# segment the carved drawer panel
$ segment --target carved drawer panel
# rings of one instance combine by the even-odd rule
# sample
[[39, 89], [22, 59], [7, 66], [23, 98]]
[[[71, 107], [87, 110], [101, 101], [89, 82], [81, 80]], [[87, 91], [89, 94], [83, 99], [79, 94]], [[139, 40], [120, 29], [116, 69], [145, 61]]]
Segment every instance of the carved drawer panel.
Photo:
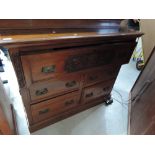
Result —
[[52, 116], [57, 115], [64, 111], [68, 110], [75, 107], [79, 104], [79, 98], [80, 96], [78, 91], [73, 93], [72, 93], [58, 97], [57, 97], [53, 99], [47, 100], [31, 106], [33, 120], [35, 123], [46, 119], [51, 117]]
[[121, 67], [112, 66], [110, 67], [105, 67], [107, 68], [102, 67], [95, 69], [87, 73], [86, 77], [85, 78], [85, 86], [88, 86], [94, 84], [98, 82], [104, 81], [112, 79], [116, 77], [120, 68]]
[[81, 75], [79, 74], [68, 74], [68, 75], [61, 77], [63, 78], [58, 78], [55, 80], [48, 80], [44, 82], [34, 83], [36, 84], [31, 85], [29, 89], [30, 91], [31, 100], [33, 101], [46, 98], [49, 97], [53, 97], [65, 93], [73, 91], [78, 90], [80, 86]]
[[74, 56], [70, 56], [67, 60], [65, 66], [65, 71], [68, 72], [73, 72], [82, 70], [87, 69], [104, 65], [107, 65], [115, 63], [115, 51], [109, 47], [107, 46], [100, 46], [93, 51], [95, 52], [92, 52], [84, 54], [84, 53]]
[[87, 103], [91, 101], [99, 98], [109, 94], [111, 92], [114, 82], [114, 80], [110, 80], [112, 81], [108, 81], [97, 84], [96, 85], [85, 88], [82, 95], [82, 103]]

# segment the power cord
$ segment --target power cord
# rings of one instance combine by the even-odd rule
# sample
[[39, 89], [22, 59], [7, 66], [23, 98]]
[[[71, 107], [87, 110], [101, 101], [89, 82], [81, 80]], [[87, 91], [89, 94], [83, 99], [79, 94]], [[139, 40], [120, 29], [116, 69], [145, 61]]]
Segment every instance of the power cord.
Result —
[[116, 101], [121, 104], [124, 108], [127, 108], [128, 104], [128, 103], [131, 99], [124, 101], [123, 102], [123, 98], [120, 92], [114, 89], [112, 90], [115, 92], [120, 96], [121, 100], [120, 102], [120, 100], [115, 98], [115, 96], [114, 98], [112, 93], [112, 99]]
[[112, 90], [114, 91], [120, 96], [123, 103], [129, 103], [127, 102], [131, 101], [131, 99], [124, 101], [123, 102], [123, 98], [120, 92], [114, 89]]

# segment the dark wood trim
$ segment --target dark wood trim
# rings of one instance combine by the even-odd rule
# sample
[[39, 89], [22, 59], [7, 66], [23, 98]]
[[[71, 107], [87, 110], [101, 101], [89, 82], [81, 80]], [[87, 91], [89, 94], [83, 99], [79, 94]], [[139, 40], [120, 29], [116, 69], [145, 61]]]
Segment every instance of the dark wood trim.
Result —
[[11, 49], [9, 50], [11, 59], [13, 63], [14, 68], [16, 72], [15, 72], [18, 79], [18, 81], [20, 88], [23, 88], [25, 85], [25, 79], [23, 73], [21, 60], [20, 55], [18, 51], [18, 49]]
[[22, 88], [20, 91], [21, 97], [22, 95], [23, 104], [25, 108], [26, 112], [25, 110], [26, 114], [27, 117], [29, 122], [28, 121], [29, 124], [27, 125], [32, 125], [33, 124], [33, 120], [32, 116], [30, 103], [31, 103], [29, 91], [27, 88]]
[[0, 33], [1, 35], [18, 34], [30, 34], [37, 33], [35, 34], [47, 33], [51, 33], [56, 31], [57, 33], [70, 32], [97, 32], [104, 29], [113, 29], [118, 30], [120, 26], [121, 19], [1, 19], [0, 22]]
[[98, 28], [111, 27], [115, 27], [119, 25], [122, 19], [1, 19], [0, 22], [0, 29], [37, 29], [56, 28]]

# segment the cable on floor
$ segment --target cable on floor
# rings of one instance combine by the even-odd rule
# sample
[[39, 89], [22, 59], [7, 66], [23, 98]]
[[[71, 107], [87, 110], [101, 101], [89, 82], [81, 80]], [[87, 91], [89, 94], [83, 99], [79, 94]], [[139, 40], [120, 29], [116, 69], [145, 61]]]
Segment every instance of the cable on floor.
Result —
[[120, 102], [120, 100], [115, 98], [115, 97], [112, 96], [112, 99], [116, 101], [122, 105], [123, 107], [127, 108], [128, 104], [128, 103], [131, 99], [124, 101], [123, 102], [123, 98], [120, 92], [114, 89], [112, 90], [115, 92], [120, 96], [121, 100]]

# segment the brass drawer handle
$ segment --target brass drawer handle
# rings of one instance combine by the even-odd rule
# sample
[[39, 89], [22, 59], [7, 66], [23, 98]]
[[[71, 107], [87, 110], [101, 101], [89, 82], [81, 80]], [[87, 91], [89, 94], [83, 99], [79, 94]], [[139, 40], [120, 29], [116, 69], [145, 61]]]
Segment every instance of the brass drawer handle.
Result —
[[99, 78], [97, 77], [99, 76], [91, 76], [90, 75], [89, 80], [93, 81]]
[[65, 104], [67, 106], [74, 104], [74, 100], [69, 100], [71, 101], [66, 101]]
[[48, 89], [46, 88], [39, 90], [36, 91], [36, 96], [44, 95], [44, 94], [48, 93]]
[[93, 96], [93, 92], [92, 92], [88, 94], [86, 94], [86, 98], [91, 97]]
[[76, 81], [71, 81], [66, 83], [66, 87], [70, 88], [71, 87], [75, 86], [76, 85]]
[[49, 111], [48, 107], [47, 109], [44, 109], [39, 111], [39, 115], [45, 114], [49, 112]]
[[45, 73], [51, 73], [55, 72], [56, 65], [55, 67], [55, 65], [50, 65], [52, 66], [48, 66], [42, 67], [42, 72]]

